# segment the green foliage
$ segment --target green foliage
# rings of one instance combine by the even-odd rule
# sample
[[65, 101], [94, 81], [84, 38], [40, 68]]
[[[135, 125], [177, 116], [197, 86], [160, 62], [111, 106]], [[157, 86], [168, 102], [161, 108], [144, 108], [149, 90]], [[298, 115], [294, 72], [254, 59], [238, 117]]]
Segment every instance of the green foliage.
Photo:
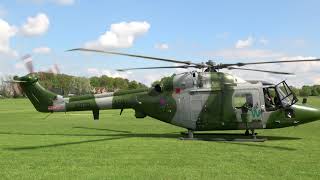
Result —
[[55, 75], [51, 73], [45, 73], [41, 72], [36, 74], [39, 79], [39, 82], [43, 87], [52, 91], [59, 94], [64, 95], [72, 94], [79, 95], [91, 93], [92, 86], [90, 85], [90, 81], [88, 78], [82, 77], [77, 77], [63, 74], [59, 74]]
[[162, 90], [169, 91], [173, 89], [173, 76], [166, 76], [168, 77], [163, 77], [160, 81], [158, 80], [152, 83], [152, 85], [153, 87], [158, 84], [164, 89]]
[[109, 77], [105, 75], [100, 76], [102, 77], [91, 77], [90, 79], [90, 83], [92, 87], [101, 87], [105, 88], [109, 91], [124, 90], [132, 89], [147, 88], [147, 86], [141, 83], [139, 83], [135, 81], [129, 81], [128, 79], [118, 78], [120, 77], [115, 78]]
[[[69, 94], [80, 95], [92, 93], [93, 88], [104, 88], [108, 91], [127, 90], [147, 88], [147, 86], [141, 83], [134, 81], [130, 81], [126, 79], [120, 78], [114, 78], [104, 75], [100, 77], [93, 77], [89, 78], [83, 77], [77, 77], [64, 74], [59, 74], [55, 75], [51, 73], [39, 72], [41, 73], [35, 73], [39, 80], [39, 83], [45, 88], [55, 93], [62, 95], [67, 95]], [[0, 84], [0, 95], [4, 97], [20, 97], [23, 95], [16, 93], [15, 88], [13, 83], [1, 83], [7, 79], [1, 79]], [[12, 79], [12, 77], [8, 77], [8, 79]]]
[[295, 95], [299, 96], [300, 94], [300, 89], [296, 88], [297, 87], [290, 86], [291, 91], [292, 90]]
[[135, 81], [131, 81], [130, 83], [129, 81], [128, 88], [129, 89], [135, 89], [139, 88], [139, 84]]
[[311, 94], [312, 88], [309, 86], [303, 86], [300, 91], [300, 96], [305, 97], [312, 95]]
[[298, 96], [306, 97], [311, 96], [319, 96], [320, 94], [320, 85], [316, 85], [310, 86], [306, 85], [301, 88], [300, 89], [295, 87], [290, 86], [291, 90]]
[[93, 88], [106, 88], [107, 91], [125, 90], [132, 89], [146, 88], [147, 86], [141, 83], [134, 81], [129, 81], [128, 79], [118, 78], [120, 77], [115, 78], [109, 77], [105, 75], [98, 77], [94, 76], [89, 78], [81, 77], [77, 77], [61, 74], [55, 75], [48, 73], [42, 73], [38, 75], [40, 78], [40, 83], [46, 88], [61, 88], [64, 92], [64, 94], [72, 93], [77, 95], [82, 94], [87, 94], [91, 92]]

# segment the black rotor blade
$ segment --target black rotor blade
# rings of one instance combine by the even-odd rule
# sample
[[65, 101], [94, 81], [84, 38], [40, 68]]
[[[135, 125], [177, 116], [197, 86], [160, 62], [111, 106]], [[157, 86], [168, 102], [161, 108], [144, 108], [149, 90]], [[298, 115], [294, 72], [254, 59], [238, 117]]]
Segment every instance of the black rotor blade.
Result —
[[66, 51], [80, 51], [95, 52], [108, 54], [119, 55], [131, 57], [140, 58], [156, 60], [161, 61], [176, 63], [184, 64], [189, 65], [206, 66], [204, 65], [199, 63], [195, 63], [188, 61], [181, 61], [172, 59], [160, 58], [148, 56], [144, 56], [140, 55], [130, 54], [117, 52], [107, 51], [91, 49], [81, 48], [74, 48], [76, 49], [71, 49]]
[[255, 71], [260, 72], [264, 72], [274, 74], [279, 74], [290, 75], [294, 75], [294, 73], [282, 72], [275, 71], [261, 70], [257, 69], [243, 68], [232, 67], [228, 67], [229, 70], [234, 70], [232, 69], [240, 70]]
[[186, 68], [184, 69], [189, 68], [197, 68], [197, 66], [192, 66], [185, 65], [181, 66], [167, 66], [153, 67], [149, 67], [133, 68], [121, 69], [117, 69], [117, 71], [121, 71], [136, 70], [140, 70], [147, 69], [145, 70], [150, 69], [159, 69], [174, 68]]
[[312, 62], [319, 61], [320, 63], [320, 59], [302, 59], [298, 60], [290, 60], [274, 61], [269, 61], [255, 62], [241, 63], [227, 64], [223, 64], [217, 65], [217, 68], [226, 68], [230, 66], [240, 66], [251, 65], [266, 64], [283, 63], [287, 63], [304, 62]]

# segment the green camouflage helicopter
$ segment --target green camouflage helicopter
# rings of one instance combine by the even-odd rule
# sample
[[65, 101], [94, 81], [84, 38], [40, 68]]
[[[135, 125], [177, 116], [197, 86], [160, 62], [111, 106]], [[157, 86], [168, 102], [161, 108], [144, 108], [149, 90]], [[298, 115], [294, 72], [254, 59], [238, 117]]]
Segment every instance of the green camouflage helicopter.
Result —
[[245, 135], [252, 135], [255, 140], [254, 129], [268, 129], [288, 127], [315, 121], [320, 119], [320, 110], [314, 107], [304, 105], [296, 105], [297, 98], [285, 81], [283, 81], [276, 85], [262, 81], [246, 81], [226, 73], [219, 72], [220, 69], [233, 69], [246, 70], [278, 74], [290, 74], [292, 73], [243, 68], [240, 66], [260, 64], [283, 63], [320, 61], [320, 59], [304, 60], [273, 61], [227, 64], [215, 64], [211, 61], [204, 63], [196, 63], [188, 61], [183, 61], [121, 53], [80, 48], [68, 50], [71, 51], [85, 51], [127, 56], [183, 64], [178, 66], [149, 67], [125, 69], [120, 69], [120, 71], [143, 69], [176, 68], [192, 68], [201, 69], [204, 71], [191, 71], [179, 74], [174, 74], [164, 82], [149, 89], [142, 89], [118, 91], [113, 93], [91, 94], [81, 96], [65, 97], [55, 94], [45, 89], [39, 84], [38, 79], [31, 74], [21, 77], [14, 77], [14, 82], [18, 83], [37, 111], [46, 113], [76, 111], [92, 111], [94, 120], [99, 120], [99, 110], [116, 109], [121, 109], [120, 116], [124, 109], [134, 109], [136, 118], [143, 118], [147, 116], [184, 128], [188, 129], [188, 139], [193, 139], [193, 131], [200, 131], [223, 130], [245, 130]]

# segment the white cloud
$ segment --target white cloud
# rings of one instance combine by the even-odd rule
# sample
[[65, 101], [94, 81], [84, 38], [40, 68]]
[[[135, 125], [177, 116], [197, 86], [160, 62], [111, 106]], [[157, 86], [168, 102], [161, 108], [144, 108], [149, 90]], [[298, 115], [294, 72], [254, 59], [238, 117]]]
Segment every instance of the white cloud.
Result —
[[[280, 68], [285, 68], [297, 74], [314, 73], [320, 73], [320, 62], [301, 62], [297, 63], [289, 63], [281, 64], [282, 67]], [[316, 57], [308, 56], [294, 56], [290, 57], [283, 57], [278, 60], [300, 60], [307, 59], [305, 60], [312, 59], [316, 59]], [[313, 78], [317, 76], [315, 76], [311, 77]], [[316, 75], [318, 76], [320, 75]]]
[[23, 0], [24, 2], [29, 3], [40, 4], [49, 3], [53, 3], [59, 5], [65, 6], [69, 5], [73, 5], [75, 2], [75, 0]]
[[165, 43], [161, 43], [159, 44], [155, 44], [154, 48], [155, 47], [157, 49], [161, 50], [165, 50], [169, 49], [169, 45]]
[[135, 80], [138, 82], [140, 82], [148, 86], [151, 86], [153, 82], [159, 80], [164, 77], [173, 75], [174, 73], [178, 73], [177, 71], [172, 69], [168, 70], [158, 69], [154, 69], [152, 70], [146, 70], [136, 71], [132, 72], [128, 78], [131, 80]]
[[34, 36], [41, 35], [47, 32], [49, 28], [50, 23], [49, 19], [46, 14], [42, 13], [38, 13], [36, 16], [32, 17], [28, 17], [26, 23], [22, 25], [21, 30], [20, 30], [23, 35], [28, 36]]
[[275, 52], [270, 50], [260, 49], [224, 49], [222, 50], [215, 51], [213, 52], [209, 52], [208, 55], [222, 57], [226, 59], [236, 59], [234, 58], [243, 59], [264, 58], [276, 58], [280, 57], [285, 56], [285, 54], [280, 52]]
[[7, 23], [7, 22], [2, 19], [0, 19], [0, 53], [2, 53], [8, 55], [15, 55], [16, 57], [17, 53], [15, 51], [10, 48], [10, 39], [14, 36], [16, 35], [17, 29], [15, 26], [12, 26]]
[[53, 2], [57, 3], [55, 4], [64, 5], [73, 5], [75, 2], [75, 0], [53, 0]]
[[150, 25], [148, 22], [144, 21], [142, 22], [134, 21], [132, 22], [122, 22], [114, 24], [111, 25], [110, 30], [107, 31], [103, 34], [96, 40], [89, 42], [85, 43], [85, 48], [102, 49], [125, 48], [128, 48], [132, 46], [136, 38], [148, 32]]
[[109, 77], [114, 77], [112, 78], [119, 77], [127, 79], [129, 74], [131, 73], [129, 72], [118, 72], [113, 70], [105, 69], [99, 70], [101, 69], [93, 68], [88, 68], [87, 71], [90, 75], [98, 76], [105, 75]]
[[247, 48], [251, 46], [253, 46], [251, 45], [255, 42], [254, 41], [253, 37], [249, 36], [246, 40], [238, 40], [235, 45], [235, 47], [239, 49], [243, 48]]
[[[318, 78], [320, 73], [320, 62], [299, 62], [295, 63], [285, 63], [271, 64], [255, 65], [245, 66], [245, 68], [249, 68], [274, 71], [295, 73], [294, 76], [272, 74], [268, 73], [260, 73], [252, 71], [236, 70], [231, 71], [224, 69], [223, 72], [228, 72], [241, 78], [247, 80], [263, 80], [268, 81], [274, 83], [278, 83], [283, 80], [287, 80], [288, 84], [299, 87], [306, 84], [311, 85], [320, 83], [320, 78]], [[223, 59], [230, 59], [234, 62], [243, 62], [264, 61], [287, 60], [315, 59], [317, 57], [309, 56], [291, 56], [286, 53], [263, 49], [226, 49], [207, 53], [206, 55], [215, 57], [219, 57]]]
[[88, 68], [87, 71], [90, 75], [100, 76], [101, 74], [101, 72], [96, 68]]
[[32, 49], [33, 53], [38, 54], [49, 54], [51, 51], [52, 50], [48, 47], [36, 47], [38, 48], [34, 48], [33, 51]]
[[[307, 84], [307, 85], [318, 84], [320, 83], [320, 78], [318, 78], [320, 73], [320, 62], [299, 62], [295, 63], [285, 63], [273, 64], [255, 65], [245, 66], [245, 68], [251, 68], [256, 69], [276, 71], [283, 72], [290, 72], [296, 75], [281, 75], [266, 73], [258, 73], [253, 71], [233, 70], [232, 71], [224, 70], [225, 71], [242, 78], [248, 80], [262, 80], [271, 82], [275, 84], [283, 80], [287, 81], [289, 85], [294, 85], [292, 86], [300, 87]], [[283, 56], [285, 57], [280, 57], [273, 60], [292, 60], [311, 59], [315, 59], [315, 57], [309, 56]]]
[[113, 70], [108, 69], [88, 68], [87, 71], [88, 75], [91, 76], [96, 76], [107, 75], [107, 76], [115, 78], [115, 77], [119, 77], [131, 80], [136, 80], [134, 81], [140, 82], [146, 85], [150, 86], [154, 81], [159, 80], [163, 77], [167, 76], [171, 76], [173, 73], [177, 73], [177, 71], [173, 71], [169, 70], [170, 71], [156, 70], [148, 70], [142, 71], [144, 70], [132, 72], [130, 71], [120, 72]]
[[316, 57], [310, 56], [284, 56], [286, 57], [282, 57], [278, 60], [286, 61], [284, 60], [307, 60], [316, 59]]
[[128, 77], [129, 73], [127, 72], [119, 72], [111, 70], [105, 69], [101, 71], [103, 75], [107, 75], [106, 76], [115, 78], [118, 77], [128, 79]]

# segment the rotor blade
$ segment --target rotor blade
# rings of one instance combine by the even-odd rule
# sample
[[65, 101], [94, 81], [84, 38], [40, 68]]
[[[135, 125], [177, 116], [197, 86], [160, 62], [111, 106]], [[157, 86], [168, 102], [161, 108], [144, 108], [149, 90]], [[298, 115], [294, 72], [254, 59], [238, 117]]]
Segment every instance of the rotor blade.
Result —
[[24, 83], [28, 81], [23, 81], [15, 80], [11, 80], [9, 81], [4, 81], [2, 82], [9, 83]]
[[33, 63], [32, 62], [32, 58], [30, 54], [27, 54], [22, 57], [21, 58], [21, 59], [24, 63], [26, 68], [29, 73], [33, 73], [34, 71]]
[[150, 59], [155, 60], [168, 62], [177, 63], [183, 64], [190, 65], [205, 66], [204, 64], [189, 62], [191, 61], [181, 61], [172, 59], [160, 58], [148, 56], [137, 55], [133, 54], [122, 53], [109, 51], [105, 51], [92, 49], [80, 48], [74, 48], [76, 49], [71, 49], [66, 51], [80, 51], [95, 52], [108, 54], [119, 55], [131, 57], [142, 58], [146, 59]]
[[257, 69], [243, 68], [229, 67], [227, 68], [230, 70], [234, 70], [232, 69], [240, 70], [255, 71], [260, 72], [264, 72], [274, 74], [279, 74], [290, 75], [294, 75], [294, 73], [282, 72], [275, 71], [261, 70]]
[[59, 64], [54, 64], [54, 67], [58, 75], [59, 74], [61, 73], [59, 66], [57, 65]]
[[230, 66], [241, 66], [250, 65], [265, 64], [282, 63], [287, 63], [304, 62], [310, 62], [319, 61], [320, 63], [320, 59], [302, 59], [298, 60], [290, 60], [274, 61], [270, 61], [254, 62], [242, 63], [226, 64], [221, 64], [216, 66], [219, 68], [226, 68]]
[[159, 69], [174, 68], [186, 68], [184, 69], [189, 68], [196, 68], [199, 66], [192, 66], [184, 65], [182, 66], [165, 66], [153, 67], [149, 67], [133, 68], [121, 69], [117, 69], [117, 71], [121, 71], [124, 72], [122, 71], [135, 70], [150, 69]]

